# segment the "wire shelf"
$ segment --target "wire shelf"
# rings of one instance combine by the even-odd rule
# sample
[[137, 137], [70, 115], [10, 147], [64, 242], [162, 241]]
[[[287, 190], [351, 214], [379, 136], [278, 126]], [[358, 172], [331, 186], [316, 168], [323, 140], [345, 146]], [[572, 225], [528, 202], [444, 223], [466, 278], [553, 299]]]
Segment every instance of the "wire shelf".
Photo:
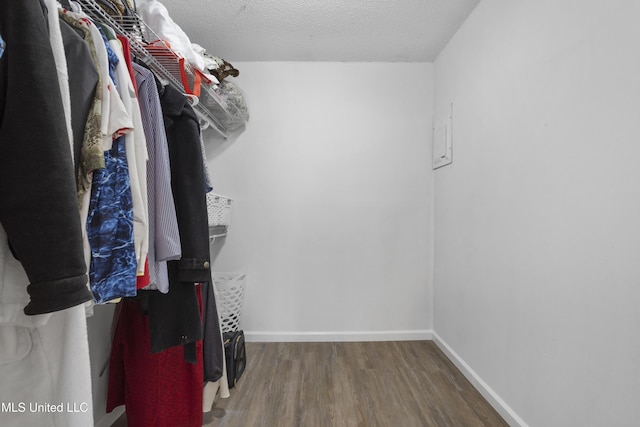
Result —
[[133, 55], [146, 64], [163, 85], [169, 84], [188, 96], [194, 109], [202, 123], [203, 130], [210, 126], [224, 137], [228, 137], [229, 132], [242, 126], [248, 119], [248, 113], [228, 103], [209, 79], [205, 75], [174, 51], [149, 28], [139, 16], [135, 14], [130, 17], [111, 16], [98, 4], [93, 0], [79, 0], [85, 13], [91, 17], [94, 21], [110, 27], [119, 35], [126, 37], [129, 42]]

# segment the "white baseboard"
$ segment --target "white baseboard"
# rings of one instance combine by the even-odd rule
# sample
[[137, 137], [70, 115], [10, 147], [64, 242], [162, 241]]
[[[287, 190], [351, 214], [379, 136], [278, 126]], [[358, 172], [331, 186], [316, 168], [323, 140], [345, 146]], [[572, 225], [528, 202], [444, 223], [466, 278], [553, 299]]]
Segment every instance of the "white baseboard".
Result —
[[434, 342], [456, 366], [480, 393], [503, 418], [511, 427], [529, 427], [500, 397], [459, 355], [436, 333], [432, 331], [432, 338]]
[[125, 406], [121, 406], [116, 408], [110, 413], [106, 413], [99, 421], [94, 424], [94, 427], [111, 427], [113, 423], [121, 417], [125, 412]]
[[407, 331], [338, 331], [316, 332], [272, 332], [244, 331], [246, 342], [351, 342], [374, 341], [407, 341], [432, 340], [432, 330], [409, 330]]

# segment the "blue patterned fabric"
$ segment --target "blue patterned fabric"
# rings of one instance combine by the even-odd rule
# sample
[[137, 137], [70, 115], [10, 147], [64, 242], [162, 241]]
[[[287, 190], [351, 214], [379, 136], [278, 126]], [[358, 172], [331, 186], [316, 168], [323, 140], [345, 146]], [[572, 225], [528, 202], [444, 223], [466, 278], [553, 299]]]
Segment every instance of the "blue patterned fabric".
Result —
[[119, 62], [119, 60], [117, 56], [110, 46], [107, 38], [103, 31], [98, 27], [98, 29], [101, 35], [106, 48], [108, 58], [109, 66], [109, 74], [112, 80], [115, 84], [116, 80], [115, 73], [115, 69]]
[[105, 168], [94, 171], [87, 225], [87, 232], [91, 250], [91, 260], [89, 268], [90, 285], [96, 303], [103, 303], [119, 297], [130, 297], [136, 295], [136, 272], [137, 266], [133, 235], [133, 208], [124, 137], [114, 140], [112, 149], [105, 152]]

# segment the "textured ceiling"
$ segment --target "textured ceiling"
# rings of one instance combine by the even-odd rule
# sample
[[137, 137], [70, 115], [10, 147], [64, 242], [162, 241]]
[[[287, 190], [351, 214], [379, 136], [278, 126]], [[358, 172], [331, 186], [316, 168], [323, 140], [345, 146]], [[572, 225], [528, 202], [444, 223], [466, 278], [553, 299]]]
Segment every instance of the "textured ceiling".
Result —
[[210, 53], [230, 61], [350, 61], [410, 62], [433, 61], [438, 54], [480, 0], [473, 0], [280, 0], [161, 0], [173, 18], [189, 36], [192, 42], [200, 44]]

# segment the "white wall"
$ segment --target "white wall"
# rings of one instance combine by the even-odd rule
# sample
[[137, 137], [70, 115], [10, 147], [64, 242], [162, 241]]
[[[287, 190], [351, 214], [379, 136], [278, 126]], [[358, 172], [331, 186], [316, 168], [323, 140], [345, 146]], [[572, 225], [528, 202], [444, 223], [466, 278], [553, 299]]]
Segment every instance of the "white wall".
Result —
[[640, 1], [552, 0], [535, 1], [483, 0], [435, 62], [435, 110], [454, 102], [454, 163], [435, 172], [435, 285], [434, 331], [528, 424], [532, 426], [637, 426], [640, 412], [640, 152]]
[[430, 153], [433, 65], [424, 63], [309, 63], [257, 62], [234, 64], [242, 74], [235, 80], [246, 93], [252, 116], [245, 132], [224, 142], [208, 131], [207, 154], [215, 191], [235, 198], [232, 225], [224, 243], [214, 243], [214, 271], [247, 271], [247, 290], [241, 325], [254, 340], [292, 340], [426, 338], [432, 325], [431, 244], [432, 172], [430, 168]]

